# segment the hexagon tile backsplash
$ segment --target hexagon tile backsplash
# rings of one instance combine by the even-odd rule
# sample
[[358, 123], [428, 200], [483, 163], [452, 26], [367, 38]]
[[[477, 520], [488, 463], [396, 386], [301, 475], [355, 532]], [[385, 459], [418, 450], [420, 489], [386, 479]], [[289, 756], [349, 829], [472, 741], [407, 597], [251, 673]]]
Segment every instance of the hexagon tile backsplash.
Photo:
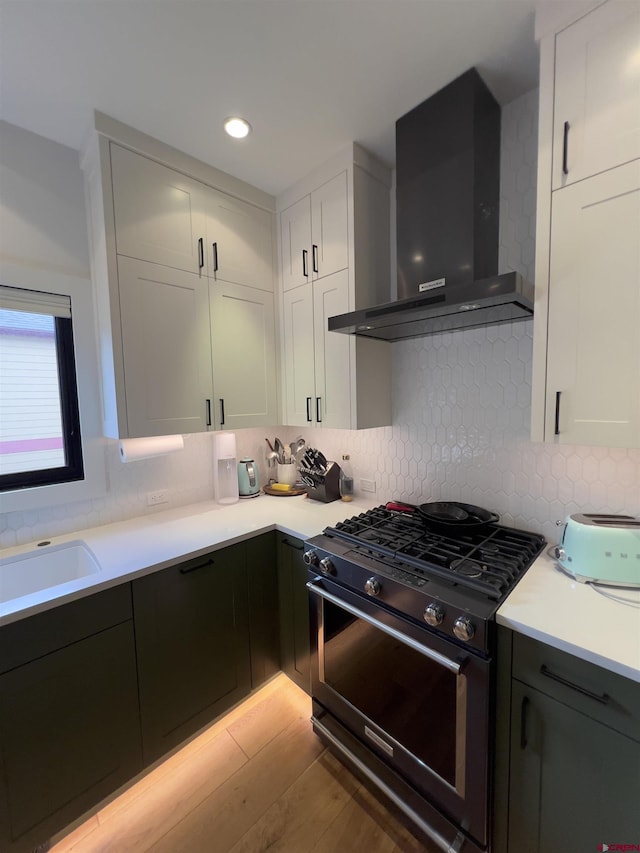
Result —
[[457, 332], [393, 344], [393, 427], [362, 431], [304, 430], [305, 439], [319, 446], [328, 457], [340, 461], [343, 453], [349, 453], [358, 491], [362, 477], [376, 481], [375, 498], [382, 502], [396, 498], [418, 503], [430, 500], [455, 500], [476, 504], [497, 512], [505, 524], [542, 532], [551, 543], [558, 540], [556, 521], [580, 511], [640, 514], [640, 451], [532, 443], [529, 438], [531, 380], [532, 321]]
[[[534, 444], [529, 439], [531, 382], [532, 320], [392, 344], [393, 426], [365, 431], [302, 429], [306, 441], [340, 463], [342, 453], [349, 453], [359, 495], [381, 502], [396, 498], [416, 503], [444, 499], [473, 503], [498, 512], [504, 524], [542, 532], [550, 542], [558, 541], [557, 521], [574, 512], [591, 511], [640, 515], [640, 450], [630, 450]], [[120, 461], [116, 441], [104, 441], [109, 493], [92, 501], [0, 515], [0, 548], [210, 499], [213, 495], [213, 434], [185, 436], [184, 452], [123, 465]], [[534, 280], [537, 92], [531, 92], [503, 108], [502, 121], [500, 271], [516, 268]], [[274, 427], [237, 431], [237, 458], [248, 456], [258, 461], [263, 484], [266, 477], [265, 436], [291, 440], [302, 431], [293, 427]], [[166, 489], [170, 503], [148, 508], [148, 491]], [[361, 479], [374, 480], [376, 493], [361, 492]]]

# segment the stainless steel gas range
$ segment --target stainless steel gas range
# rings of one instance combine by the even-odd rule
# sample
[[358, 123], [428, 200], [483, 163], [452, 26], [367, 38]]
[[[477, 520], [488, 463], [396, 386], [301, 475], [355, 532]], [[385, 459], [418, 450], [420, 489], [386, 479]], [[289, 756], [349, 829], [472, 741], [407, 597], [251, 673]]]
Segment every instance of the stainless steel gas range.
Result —
[[311, 604], [313, 729], [355, 772], [377, 787], [441, 850], [465, 853], [484, 853], [490, 846], [489, 800], [491, 779], [492, 706], [495, 674], [495, 611], [546, 544], [541, 536], [468, 517], [465, 524], [428, 523], [417, 511], [405, 512], [380, 506], [330, 528], [306, 542], [305, 553]]

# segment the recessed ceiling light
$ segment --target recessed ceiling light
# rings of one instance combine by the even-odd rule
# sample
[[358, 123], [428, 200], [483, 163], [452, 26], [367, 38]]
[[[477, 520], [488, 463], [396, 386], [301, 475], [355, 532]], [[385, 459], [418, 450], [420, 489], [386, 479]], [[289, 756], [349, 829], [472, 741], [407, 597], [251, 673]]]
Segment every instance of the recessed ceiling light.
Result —
[[239, 117], [231, 117], [225, 120], [224, 125], [225, 131], [231, 136], [235, 138], [244, 138], [249, 134], [251, 127], [247, 121]]

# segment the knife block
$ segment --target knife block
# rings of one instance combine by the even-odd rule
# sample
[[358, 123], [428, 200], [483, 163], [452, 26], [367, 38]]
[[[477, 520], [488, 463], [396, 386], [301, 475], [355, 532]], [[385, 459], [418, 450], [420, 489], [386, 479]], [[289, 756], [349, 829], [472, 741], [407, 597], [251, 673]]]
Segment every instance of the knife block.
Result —
[[326, 503], [331, 502], [340, 498], [339, 482], [340, 480], [340, 466], [334, 462], [329, 462], [325, 476], [323, 478], [319, 478], [318, 482], [314, 487], [306, 486], [306, 491], [309, 498]]

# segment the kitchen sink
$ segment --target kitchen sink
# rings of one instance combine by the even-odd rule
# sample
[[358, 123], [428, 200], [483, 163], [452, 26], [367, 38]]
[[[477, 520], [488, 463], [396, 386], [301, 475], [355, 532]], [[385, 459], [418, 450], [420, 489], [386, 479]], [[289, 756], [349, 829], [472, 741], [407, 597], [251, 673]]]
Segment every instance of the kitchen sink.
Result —
[[0, 559], [0, 603], [5, 602], [43, 590], [52, 588], [100, 572], [100, 567], [88, 546], [81, 540], [75, 540], [63, 544], [55, 545], [46, 545], [10, 558]]

